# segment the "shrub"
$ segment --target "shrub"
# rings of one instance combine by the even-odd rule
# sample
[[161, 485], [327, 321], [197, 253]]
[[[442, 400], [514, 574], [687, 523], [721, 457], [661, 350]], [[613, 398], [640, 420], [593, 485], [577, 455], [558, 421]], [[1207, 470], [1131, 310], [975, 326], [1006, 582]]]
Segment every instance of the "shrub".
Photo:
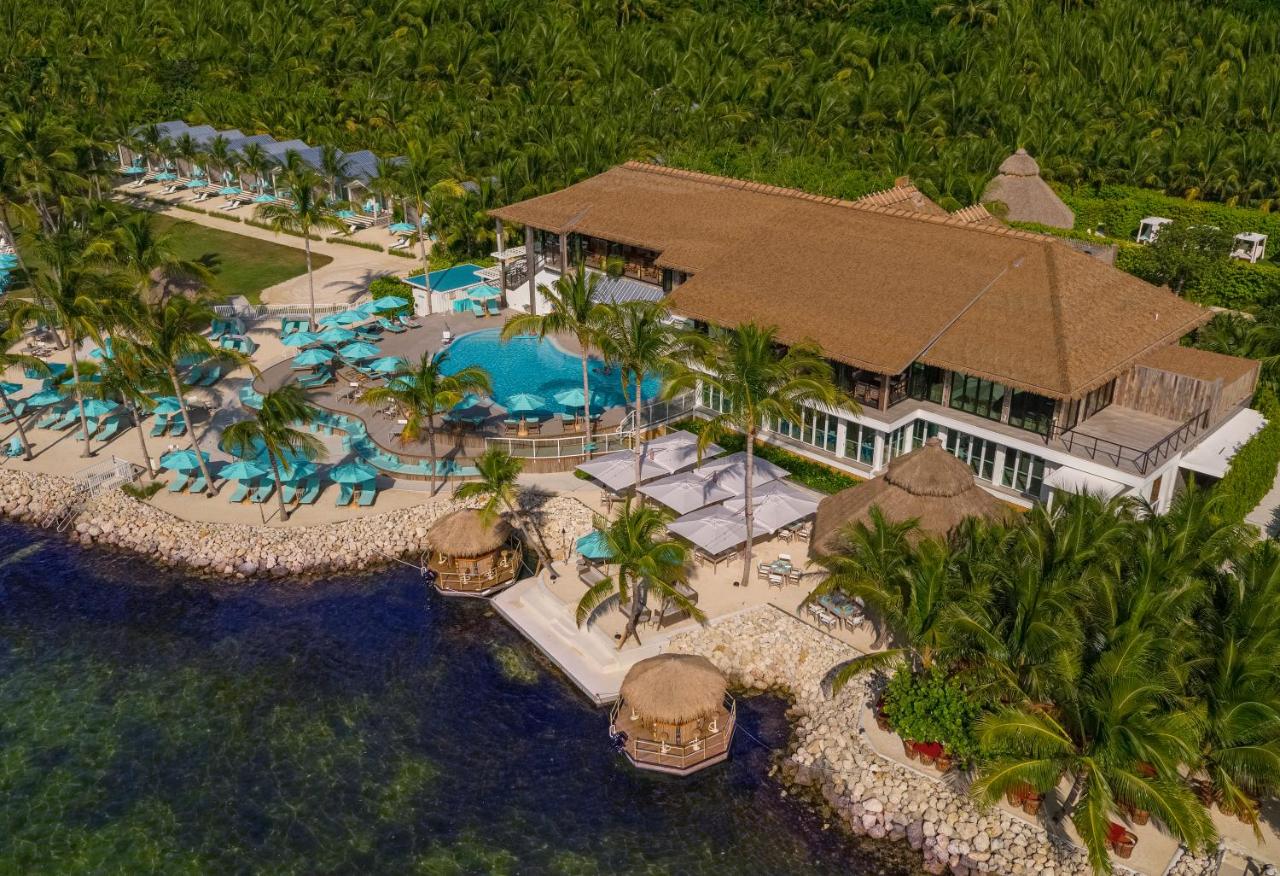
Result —
[[978, 752], [974, 728], [982, 712], [982, 707], [968, 695], [955, 678], [936, 667], [931, 670], [916, 674], [905, 668], [898, 671], [889, 682], [884, 697], [884, 711], [890, 725], [899, 736], [906, 740], [941, 743], [956, 760], [968, 760]]
[[[302, 237], [301, 233], [286, 229], [276, 229], [272, 225], [250, 218], [245, 218], [244, 224], [270, 231], [297, 237]], [[306, 235], [313, 241], [321, 242], [322, 238], [319, 235], [313, 234]]]
[[1280, 462], [1280, 404], [1271, 388], [1264, 387], [1257, 394], [1256, 407], [1268, 420], [1267, 424], [1238, 450], [1225, 475], [1213, 488], [1214, 495], [1220, 497], [1220, 511], [1227, 522], [1241, 522], [1272, 488]]
[[152, 497], [164, 487], [164, 482], [156, 480], [143, 484], [126, 483], [121, 485], [121, 490], [127, 495], [137, 500], [142, 501], [148, 500]]
[[359, 241], [344, 237], [338, 236], [333, 236], [325, 238], [325, 242], [330, 243], [354, 247], [377, 252], [384, 252], [384, 247], [376, 243], [365, 241]]
[[[788, 471], [795, 481], [825, 494], [832, 494], [859, 483], [860, 479], [831, 467], [789, 452], [775, 446], [756, 441], [755, 456], [773, 463]], [[745, 446], [745, 437], [736, 434], [724, 436], [716, 441], [730, 453], [743, 450]], [[705, 420], [691, 418], [672, 424], [672, 428], [685, 430], [700, 435], [706, 424]]]
[[401, 258], [410, 259], [414, 259], [419, 258], [417, 254], [404, 250], [387, 250], [388, 253]]
[[175, 205], [180, 210], [204, 215], [208, 215], [209, 211], [196, 207], [181, 203]]

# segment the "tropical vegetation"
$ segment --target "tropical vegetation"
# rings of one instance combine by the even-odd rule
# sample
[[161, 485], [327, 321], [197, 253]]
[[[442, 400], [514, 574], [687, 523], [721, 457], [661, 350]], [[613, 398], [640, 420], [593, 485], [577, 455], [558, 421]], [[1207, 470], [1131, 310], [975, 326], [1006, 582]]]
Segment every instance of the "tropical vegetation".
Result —
[[521, 488], [517, 480], [523, 468], [523, 461], [496, 447], [490, 447], [475, 461], [478, 477], [459, 485], [454, 495], [460, 499], [483, 498], [482, 514], [491, 521], [503, 510], [507, 512], [526, 543], [531, 546], [552, 579], [557, 577], [552, 556], [539, 527], [521, 504]]
[[284, 498], [285, 476], [301, 463], [316, 459], [324, 450], [323, 444], [313, 434], [296, 427], [311, 424], [319, 412], [306, 399], [305, 392], [295, 384], [286, 384], [280, 388], [264, 393], [260, 404], [252, 416], [231, 424], [223, 431], [219, 441], [221, 448], [243, 460], [266, 456], [277, 486], [276, 493], [282, 521], [288, 518], [289, 510]]

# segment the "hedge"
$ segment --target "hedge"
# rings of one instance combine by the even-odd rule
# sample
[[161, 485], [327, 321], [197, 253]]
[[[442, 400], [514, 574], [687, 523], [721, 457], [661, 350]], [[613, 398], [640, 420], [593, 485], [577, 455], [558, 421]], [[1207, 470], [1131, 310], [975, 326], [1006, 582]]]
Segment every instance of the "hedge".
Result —
[[1075, 228], [1079, 230], [1099, 229], [1109, 236], [1131, 241], [1135, 238], [1141, 218], [1157, 216], [1204, 225], [1213, 225], [1234, 234], [1251, 231], [1267, 234], [1272, 241], [1280, 240], [1280, 214], [1265, 213], [1255, 209], [1228, 206], [1223, 204], [1188, 200], [1137, 187], [1115, 185], [1097, 188], [1083, 187], [1076, 189], [1058, 187], [1058, 194], [1075, 213]]
[[336, 244], [354, 247], [377, 252], [384, 252], [384, 247], [374, 242], [351, 240], [353, 239], [337, 236], [332, 236], [324, 239], [326, 243]]
[[1280, 463], [1280, 403], [1271, 388], [1265, 387], [1258, 392], [1255, 406], [1268, 420], [1267, 424], [1241, 447], [1232, 460], [1226, 474], [1213, 488], [1214, 495], [1220, 497], [1220, 511], [1227, 522], [1240, 522], [1255, 508], [1272, 488]]
[[[244, 223], [251, 226], [278, 233], [282, 233], [288, 235], [296, 237], [302, 237], [303, 235], [297, 232], [283, 228], [278, 229], [269, 224], [250, 218], [245, 218]], [[306, 236], [313, 241], [322, 241], [320, 235], [310, 234]]]
[[[1210, 268], [1200, 277], [1189, 283], [1184, 290], [1186, 297], [1206, 306], [1216, 306], [1239, 310], [1252, 311], [1280, 302], [1280, 267], [1264, 263], [1254, 265], [1235, 259], [1224, 258]], [[1122, 244], [1116, 259], [1116, 267], [1141, 278], [1150, 280], [1144, 260], [1145, 248], [1135, 244]]]
[[[858, 478], [804, 457], [782, 450], [776, 446], [756, 441], [755, 455], [788, 471], [795, 481], [823, 494], [833, 494], [862, 482]], [[730, 453], [742, 451], [745, 446], [745, 437], [739, 434], [721, 436], [716, 442]], [[700, 435], [708, 421], [690, 418], [671, 424], [672, 429], [681, 429]]]

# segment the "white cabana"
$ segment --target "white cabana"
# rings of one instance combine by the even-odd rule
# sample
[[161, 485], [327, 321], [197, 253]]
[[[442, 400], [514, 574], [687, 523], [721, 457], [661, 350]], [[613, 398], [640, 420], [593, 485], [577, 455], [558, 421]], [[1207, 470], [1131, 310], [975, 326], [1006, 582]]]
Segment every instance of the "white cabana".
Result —
[[[746, 475], [746, 452], [739, 452], [707, 463], [692, 470], [655, 480], [639, 488], [642, 493], [682, 514], [741, 495], [745, 491]], [[758, 486], [788, 476], [788, 471], [757, 456], [754, 461], [754, 484]]]
[[[821, 498], [819, 494], [786, 480], [774, 480], [753, 488], [753, 531], [771, 533], [816, 513]], [[745, 495], [726, 500], [722, 506], [733, 513], [742, 514], [746, 505]]]
[[1182, 468], [1217, 478], [1225, 476], [1231, 461], [1242, 445], [1266, 424], [1266, 419], [1256, 410], [1244, 407], [1201, 441], [1193, 450], [1186, 454], [1180, 464]]
[[1096, 495], [1104, 499], [1111, 499], [1127, 489], [1124, 484], [1098, 475], [1064, 466], [1056, 469], [1044, 478], [1044, 483], [1058, 492]]
[[[672, 474], [697, 462], [697, 436], [685, 431], [677, 431], [646, 442], [640, 477], [642, 482]], [[635, 482], [635, 451], [625, 450], [601, 456], [583, 463], [576, 468], [617, 492], [633, 486]], [[718, 445], [710, 444], [702, 455], [708, 459], [725, 451]]]
[[713, 506], [689, 513], [668, 524], [668, 531], [685, 539], [712, 556], [717, 556], [744, 543], [746, 539], [745, 521], [741, 512], [733, 512], [722, 506]]

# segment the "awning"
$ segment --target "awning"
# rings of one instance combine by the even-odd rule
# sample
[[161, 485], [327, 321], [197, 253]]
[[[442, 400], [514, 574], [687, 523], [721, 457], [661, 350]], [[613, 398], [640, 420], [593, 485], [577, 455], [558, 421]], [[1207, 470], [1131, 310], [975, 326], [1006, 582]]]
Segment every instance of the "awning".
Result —
[[[741, 495], [745, 492], [746, 470], [746, 452], [738, 452], [687, 471], [641, 485], [640, 492], [682, 514]], [[758, 485], [787, 477], [789, 473], [775, 464], [756, 457], [753, 463], [753, 483]]]
[[[642, 462], [640, 476], [642, 482], [676, 472], [698, 462], [697, 436], [682, 430], [648, 441], [645, 446], [645, 457]], [[598, 457], [581, 464], [576, 469], [598, 480], [616, 493], [635, 484], [635, 451], [624, 450]], [[705, 448], [703, 459], [709, 459], [723, 452], [723, 448], [711, 443]]]
[[1057, 469], [1044, 478], [1044, 482], [1056, 490], [1071, 493], [1098, 495], [1105, 499], [1110, 499], [1127, 489], [1126, 485], [1113, 480], [1064, 466]]
[[714, 506], [689, 513], [668, 524], [668, 531], [684, 538], [714, 557], [745, 543], [746, 539], [745, 519], [741, 512], [732, 512], [722, 506]]
[[1182, 468], [1217, 478], [1224, 476], [1232, 459], [1241, 446], [1267, 423], [1265, 419], [1257, 410], [1246, 408], [1238, 412], [1202, 440], [1196, 447], [1186, 454], [1180, 464]]

